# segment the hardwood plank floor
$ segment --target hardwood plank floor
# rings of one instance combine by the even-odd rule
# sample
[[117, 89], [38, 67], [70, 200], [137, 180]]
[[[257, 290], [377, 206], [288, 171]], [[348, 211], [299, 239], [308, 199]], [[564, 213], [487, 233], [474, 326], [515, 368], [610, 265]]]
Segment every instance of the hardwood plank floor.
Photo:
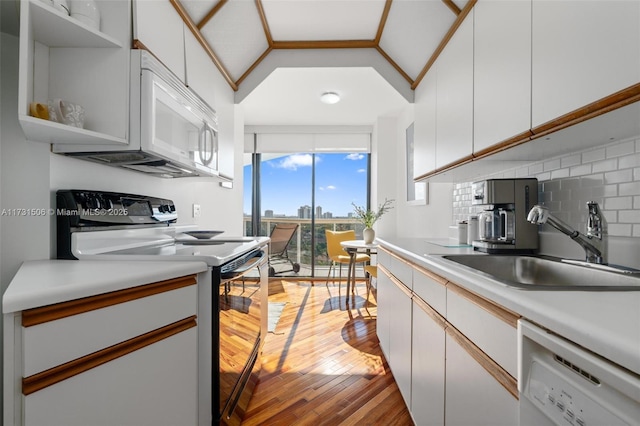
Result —
[[269, 333], [265, 341], [260, 379], [250, 402], [243, 426], [260, 425], [413, 425], [410, 415], [380, 349], [376, 335], [376, 305], [374, 295], [369, 295], [369, 302], [365, 302], [366, 290], [364, 282], [357, 285], [357, 296], [347, 306], [345, 298], [346, 286], [329, 283], [328, 287], [322, 282], [316, 282], [314, 287], [309, 281], [271, 280], [269, 302], [287, 302], [274, 333]]

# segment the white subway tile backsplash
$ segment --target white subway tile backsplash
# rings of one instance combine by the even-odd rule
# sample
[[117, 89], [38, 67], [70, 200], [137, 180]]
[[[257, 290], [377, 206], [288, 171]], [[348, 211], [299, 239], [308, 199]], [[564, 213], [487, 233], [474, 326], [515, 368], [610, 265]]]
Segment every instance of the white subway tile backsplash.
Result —
[[559, 179], [563, 178], [568, 177], [570, 176], [569, 169], [558, 169], [560, 170], [555, 170], [551, 172], [550, 178], [553, 179]]
[[576, 154], [576, 155], [569, 156], [567, 157], [561, 158], [561, 167], [569, 167], [579, 165], [583, 162], [581, 160], [582, 156], [580, 154]]
[[629, 155], [619, 158], [618, 163], [619, 161], [619, 168], [622, 169], [628, 168], [639, 167], [640, 165], [640, 153], [633, 155]]
[[617, 157], [612, 159], [609, 159], [596, 162], [592, 164], [592, 170], [594, 173], [601, 172], [605, 172], [610, 171], [617, 170], [618, 166], [618, 161]]
[[629, 182], [633, 181], [633, 174], [631, 169], [627, 169], [625, 170], [621, 170], [613, 172], [606, 173], [604, 174], [605, 182], [608, 184], [618, 183], [625, 182]]
[[[586, 202], [595, 201], [600, 204], [609, 226], [609, 234], [613, 236], [631, 236], [640, 237], [640, 138], [610, 144], [601, 147], [547, 159], [512, 169], [500, 171], [490, 176], [479, 176], [476, 180], [491, 178], [516, 177], [536, 177], [539, 182], [539, 202], [549, 208], [554, 215], [582, 232], [587, 218]], [[467, 219], [470, 214], [475, 214], [483, 208], [471, 206], [470, 182], [454, 185], [454, 221]], [[457, 199], [456, 195], [470, 195]]]
[[632, 231], [632, 225], [630, 224], [609, 224], [608, 227], [608, 231], [609, 235], [620, 236], [630, 236]]
[[633, 182], [627, 183], [623, 183], [619, 184], [619, 195], [640, 195], [640, 181], [635, 181]]
[[618, 212], [618, 222], [623, 223], [627, 223], [640, 224], [640, 210], [623, 210]]
[[628, 141], [620, 143], [615, 143], [610, 146], [606, 148], [606, 157], [608, 158], [624, 156], [636, 153], [635, 152], [635, 141]]
[[550, 171], [558, 169], [561, 167], [561, 163], [560, 159], [557, 158], [544, 162], [543, 166], [543, 170], [546, 171]]
[[629, 209], [633, 208], [633, 197], [613, 197], [611, 198], [606, 198], [604, 205], [604, 209], [609, 210], [614, 210]]
[[[583, 165], [577, 166], [569, 168], [570, 172], [570, 176], [583, 176], [588, 175], [592, 173], [592, 168], [591, 164], [587, 164]], [[552, 173], [552, 177], [553, 179], [553, 175]]]
[[585, 163], [603, 160], [606, 158], [606, 151], [603, 147], [598, 149], [590, 150], [582, 153], [582, 162]]

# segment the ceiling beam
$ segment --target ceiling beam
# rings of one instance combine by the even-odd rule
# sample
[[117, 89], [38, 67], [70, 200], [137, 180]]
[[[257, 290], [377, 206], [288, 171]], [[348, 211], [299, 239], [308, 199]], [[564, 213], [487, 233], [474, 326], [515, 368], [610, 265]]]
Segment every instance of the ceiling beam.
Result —
[[334, 49], [357, 48], [377, 48], [377, 43], [373, 40], [318, 40], [316, 41], [313, 40], [309, 41], [273, 41], [273, 49]]
[[457, 16], [460, 15], [461, 11], [461, 9], [451, 0], [442, 0], [445, 5]]
[[181, 17], [183, 21], [187, 26], [207, 53], [222, 75], [234, 91], [238, 91], [238, 87], [232, 78], [229, 72], [228, 72], [211, 47], [204, 38], [196, 24], [192, 20], [184, 7], [179, 0], [170, 0], [171, 3]]
[[395, 62], [378, 44], [376, 47], [377, 50], [389, 63], [409, 84], [413, 86], [414, 82], [408, 74], [396, 63]]
[[221, 9], [228, 0], [219, 0], [214, 6], [197, 25], [197, 27], [199, 30], [206, 25], [211, 18]]
[[273, 50], [272, 47], [268, 47], [263, 53], [243, 74], [235, 83], [238, 87], [243, 82], [260, 63], [266, 58], [269, 53]]
[[477, 0], [469, 0], [448, 31], [445, 36], [431, 56], [417, 77], [411, 88], [415, 90], [438, 57], [444, 49], [459, 27], [477, 2]]
[[393, 0], [386, 0], [385, 4], [379, 25], [375, 40], [376, 45], [379, 44], [389, 13], [391, 6]]
[[262, 0], [255, 0], [256, 5], [261, 21], [263, 28], [268, 44], [269, 48], [273, 48], [273, 39], [263, 7]]

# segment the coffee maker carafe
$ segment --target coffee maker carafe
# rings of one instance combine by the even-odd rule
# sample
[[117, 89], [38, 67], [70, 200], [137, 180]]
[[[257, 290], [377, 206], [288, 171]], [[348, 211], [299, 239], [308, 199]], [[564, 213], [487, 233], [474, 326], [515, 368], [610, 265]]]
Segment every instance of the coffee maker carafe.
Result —
[[530, 208], [537, 204], [538, 195], [537, 179], [533, 178], [523, 179], [493, 179], [472, 183], [473, 204], [486, 206], [484, 210], [478, 215], [479, 231], [478, 239], [473, 241], [474, 249], [489, 253], [534, 253], [538, 248], [538, 229], [526, 220]]

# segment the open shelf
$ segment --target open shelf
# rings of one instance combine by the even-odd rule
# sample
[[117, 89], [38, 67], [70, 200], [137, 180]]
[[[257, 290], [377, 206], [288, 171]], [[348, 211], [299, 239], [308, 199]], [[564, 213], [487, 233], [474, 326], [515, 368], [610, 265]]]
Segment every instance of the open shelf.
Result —
[[20, 114], [19, 119], [27, 140], [55, 144], [120, 144], [125, 145], [129, 142], [126, 139], [75, 127], [29, 116]]
[[50, 47], [122, 47], [122, 43], [114, 38], [108, 35], [96, 30], [81, 22], [63, 13], [44, 3], [40, 0], [30, 0], [29, 3], [33, 36], [36, 41]]

